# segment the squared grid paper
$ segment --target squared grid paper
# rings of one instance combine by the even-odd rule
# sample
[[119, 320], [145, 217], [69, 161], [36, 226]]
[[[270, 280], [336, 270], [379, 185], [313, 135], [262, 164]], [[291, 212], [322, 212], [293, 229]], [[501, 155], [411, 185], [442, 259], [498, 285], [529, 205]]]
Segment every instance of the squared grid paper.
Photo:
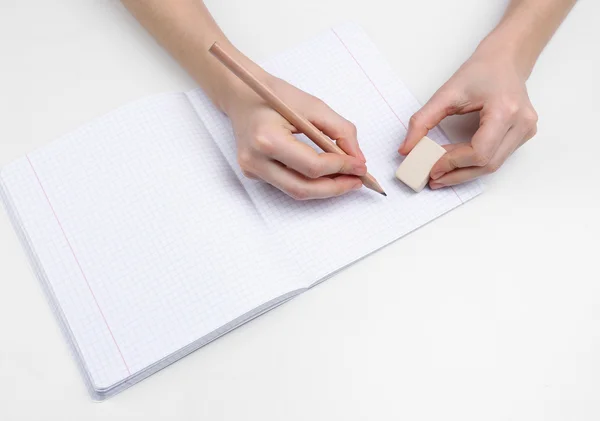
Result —
[[217, 332], [233, 320], [295, 290], [295, 283], [280, 274], [284, 271], [276, 257], [277, 242], [266, 235], [264, 225], [244, 190], [201, 123], [185, 95], [181, 93], [150, 98], [124, 107], [7, 166], [0, 175], [9, 207], [19, 216], [19, 224], [44, 273], [41, 277], [61, 313], [60, 317], [78, 355], [93, 390], [102, 393], [137, 375], [213, 332]]
[[[190, 100], [268, 225], [285, 239], [294, 257], [292, 263], [294, 270], [302, 274], [302, 285], [307, 287], [356, 260], [376, 250], [470, 199], [481, 192], [481, 184], [476, 181], [458, 187], [433, 191], [427, 189], [417, 194], [394, 178], [394, 173], [402, 160], [395, 151], [406, 132], [406, 126], [411, 115], [420, 108], [420, 104], [395, 76], [392, 70], [360, 28], [352, 24], [340, 26], [279, 55], [263, 64], [267, 71], [322, 99], [335, 110], [357, 126], [361, 147], [366, 156], [369, 170], [380, 182], [388, 194], [387, 198], [365, 189], [332, 200], [297, 202], [267, 184], [244, 178], [237, 165], [234, 135], [228, 119], [198, 90], [189, 93]], [[449, 142], [444, 133], [436, 128], [428, 135], [442, 145]], [[314, 147], [303, 135], [297, 137]]]
[[[371, 173], [382, 183], [389, 196], [385, 198], [365, 189], [328, 201], [296, 202], [270, 186], [244, 178], [237, 164], [234, 136], [228, 120], [199, 90], [151, 97], [120, 108], [5, 167], [0, 174], [0, 190], [15, 225], [71, 343], [93, 396], [100, 399], [113, 395], [243, 323], [285, 301], [338, 270], [393, 241], [478, 194], [482, 190], [477, 182], [451, 189], [414, 193], [393, 177], [400, 160], [395, 151], [406, 130], [404, 124], [419, 106], [358, 27], [346, 24], [282, 54], [266, 63], [264, 68], [319, 97], [356, 124]], [[438, 128], [429, 135], [441, 144], [448, 141]]]

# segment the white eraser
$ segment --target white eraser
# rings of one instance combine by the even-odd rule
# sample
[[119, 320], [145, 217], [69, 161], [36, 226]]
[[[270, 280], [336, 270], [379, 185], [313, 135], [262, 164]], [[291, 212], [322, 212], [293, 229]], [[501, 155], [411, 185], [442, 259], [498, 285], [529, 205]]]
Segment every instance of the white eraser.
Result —
[[416, 192], [420, 192], [427, 184], [429, 180], [429, 175], [431, 170], [434, 165], [446, 152], [444, 148], [426, 136], [425, 135], [405, 158], [396, 171], [396, 177]]

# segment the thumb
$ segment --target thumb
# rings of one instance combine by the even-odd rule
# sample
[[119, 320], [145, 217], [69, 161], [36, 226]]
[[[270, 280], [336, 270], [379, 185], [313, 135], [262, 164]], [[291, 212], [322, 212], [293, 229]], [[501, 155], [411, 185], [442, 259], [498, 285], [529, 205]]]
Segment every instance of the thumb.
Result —
[[447, 116], [453, 114], [451, 105], [453, 104], [449, 98], [437, 91], [425, 105], [410, 118], [409, 125], [405, 139], [398, 151], [402, 155], [407, 155], [414, 147], [430, 130], [436, 126]]

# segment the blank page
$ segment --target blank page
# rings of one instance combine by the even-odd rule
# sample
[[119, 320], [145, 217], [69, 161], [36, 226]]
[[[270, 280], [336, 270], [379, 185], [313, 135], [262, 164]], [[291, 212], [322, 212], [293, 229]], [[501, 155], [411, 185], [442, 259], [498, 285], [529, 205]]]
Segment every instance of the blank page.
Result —
[[[210, 103], [201, 91], [192, 91], [188, 95], [221, 150], [267, 223], [287, 240], [290, 252], [294, 257], [295, 271], [301, 273], [301, 286], [309, 286], [354, 261], [361, 258], [465, 202], [481, 192], [480, 182], [472, 182], [456, 187], [433, 191], [428, 188], [417, 194], [395, 178], [395, 172], [402, 159], [396, 151], [405, 135], [409, 119], [421, 106], [401, 82], [363, 31], [352, 23], [337, 27], [264, 63], [266, 69], [277, 76], [322, 99], [335, 110], [357, 126], [360, 145], [366, 156], [369, 170], [387, 191], [387, 198], [365, 188], [331, 200], [297, 202], [276, 189], [264, 183], [244, 178], [237, 165], [235, 144], [230, 121]], [[449, 141], [442, 131], [436, 127], [428, 136], [442, 145]], [[297, 137], [314, 147], [304, 136]]]

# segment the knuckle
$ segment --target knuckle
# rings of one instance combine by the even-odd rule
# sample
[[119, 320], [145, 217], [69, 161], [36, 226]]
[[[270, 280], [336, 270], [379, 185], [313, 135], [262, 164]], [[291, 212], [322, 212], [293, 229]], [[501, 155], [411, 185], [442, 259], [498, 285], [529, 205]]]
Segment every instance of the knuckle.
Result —
[[310, 102], [312, 102], [311, 106], [312, 106], [319, 110], [323, 110], [324, 108], [328, 108], [327, 104], [321, 99], [318, 97], [311, 95], [310, 96]]
[[491, 159], [487, 154], [479, 152], [474, 152], [473, 157], [473, 161], [475, 166], [485, 167], [485, 166], [489, 165]]
[[334, 196], [338, 196], [343, 194], [350, 190], [350, 186], [346, 186], [341, 184], [342, 183], [336, 183], [336, 185], [334, 189]]
[[518, 102], [511, 99], [504, 99], [490, 114], [491, 118], [498, 121], [504, 121], [512, 119], [519, 113], [520, 107]]
[[310, 198], [310, 193], [308, 189], [304, 186], [302, 185], [294, 185], [288, 189], [288, 193], [293, 199], [298, 200], [306, 200]]
[[306, 175], [310, 178], [319, 178], [323, 173], [323, 165], [320, 160], [316, 160], [315, 162], [309, 164], [306, 171]]
[[423, 114], [421, 111], [417, 111], [416, 113], [412, 115], [409, 121], [409, 125], [415, 126], [417, 127], [422, 125], [423, 118]]
[[535, 127], [537, 124], [539, 118], [537, 113], [536, 112], [533, 108], [528, 108], [522, 111], [522, 118], [525, 123], [530, 127]]
[[324, 101], [320, 98], [314, 95], [310, 95], [310, 97], [315, 104], [320, 105], [326, 105]]
[[534, 125], [531, 129], [528, 135], [529, 139], [530, 138], [534, 137], [537, 133], [538, 130], [537, 125]]
[[358, 137], [357, 136], [357, 129], [356, 125], [349, 121], [347, 121], [346, 120], [344, 129], [346, 133], [347, 133], [354, 138]]
[[498, 161], [488, 163], [485, 167], [485, 172], [488, 174], [494, 173], [499, 170], [502, 164], [502, 163]]
[[250, 171], [252, 165], [253, 159], [252, 154], [246, 151], [242, 151], [244, 152], [239, 152], [237, 157], [238, 163], [242, 171]]
[[504, 114], [510, 117], [512, 117], [516, 116], [519, 112], [521, 107], [520, 106], [519, 102], [513, 99], [505, 99], [503, 106]]
[[256, 135], [253, 139], [252, 144], [253, 148], [262, 154], [266, 155], [270, 155], [274, 152], [275, 148], [274, 142], [268, 137], [263, 135]]
[[[453, 156], [449, 154], [448, 154], [447, 158], [443, 157], [441, 158], [443, 159], [447, 159], [447, 167], [448, 167], [447, 171], [453, 170], [459, 168], [460, 166], [455, 156]], [[443, 170], [446, 165], [444, 165], [442, 160], [442, 163], [436, 165], [439, 170]]]
[[443, 110], [449, 115], [457, 113], [467, 105], [468, 101], [460, 91], [453, 89], [445, 89], [444, 91], [440, 91], [438, 95], [439, 104], [441, 105]]

